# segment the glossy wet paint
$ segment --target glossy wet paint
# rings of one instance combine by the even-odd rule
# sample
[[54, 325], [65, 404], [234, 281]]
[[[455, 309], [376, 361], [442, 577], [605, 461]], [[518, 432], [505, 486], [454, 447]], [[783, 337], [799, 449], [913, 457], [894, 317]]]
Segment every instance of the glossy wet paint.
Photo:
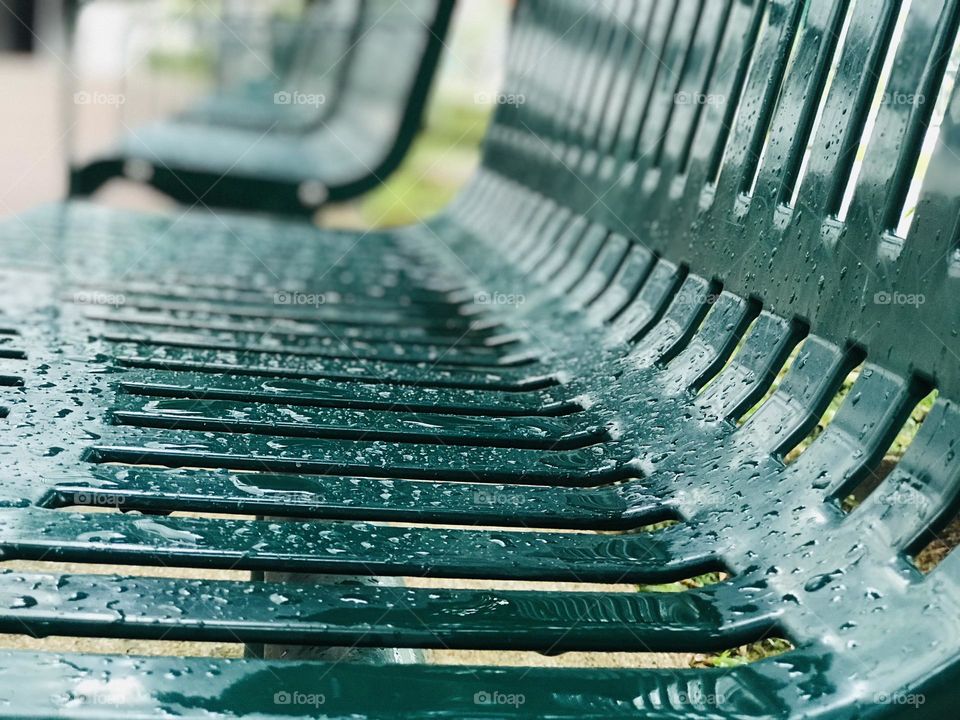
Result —
[[[376, 717], [951, 717], [958, 672], [955, 553], [925, 576], [908, 559], [960, 506], [957, 222], [958, 101], [952, 97], [908, 239], [892, 232], [931, 106], [881, 104], [847, 219], [834, 218], [901, 4], [892, 2], [615, 2], [604, 5], [569, 1], [518, 5], [506, 87], [527, 101], [500, 107], [477, 178], [446, 213], [424, 225], [363, 237], [261, 218], [143, 217], [74, 204], [39, 210], [3, 226], [7, 419], [0, 533], [6, 558], [390, 576], [659, 583], [724, 569], [722, 582], [683, 594], [346, 587], [11, 572], [3, 576], [0, 621], [7, 632], [382, 647], [560, 650], [709, 651], [783, 634], [796, 649], [746, 667], [680, 670], [501, 668], [7, 654], [0, 661], [0, 692], [11, 709], [72, 716], [183, 713]], [[960, 18], [957, 3], [914, 0], [887, 87], [935, 95]], [[875, 468], [916, 403], [933, 385], [940, 395], [901, 462], [873, 494], [848, 515], [839, 502]], [[791, 464], [782, 459], [816, 424], [851, 368], [860, 375], [827, 429]], [[804, 343], [775, 393], [741, 426], [737, 421], [758, 402], [800, 342]], [[275, 703], [283, 692], [323, 694], [323, 705]], [[173, 511], [241, 514], [252, 519], [168, 516]], [[912, 305], [875, 300], [896, 293], [926, 298]], [[121, 701], [93, 707], [84, 699], [97, 690]], [[655, 532], [628, 532], [668, 518], [679, 522]], [[814, 123], [834, 58], [837, 68]]]

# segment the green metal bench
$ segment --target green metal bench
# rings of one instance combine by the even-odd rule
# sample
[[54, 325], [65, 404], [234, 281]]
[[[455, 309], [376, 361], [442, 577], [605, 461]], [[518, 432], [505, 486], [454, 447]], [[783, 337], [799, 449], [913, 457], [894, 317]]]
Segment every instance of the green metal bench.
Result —
[[[323, 204], [351, 199], [381, 184], [400, 164], [418, 133], [454, 5], [454, 0], [348, 0], [304, 17], [305, 31], [313, 36], [293, 67], [273, 69], [270, 83], [254, 82], [216, 94], [173, 117], [125, 130], [116, 147], [104, 154], [73, 164], [69, 190], [74, 198], [91, 195], [112, 178], [127, 176], [146, 182], [182, 203], [310, 216]], [[220, 29], [221, 33], [237, 35], [237, 30]]]
[[[641, 718], [953, 718], [960, 662], [956, 552], [924, 574], [911, 559], [955, 514], [960, 504], [960, 335], [958, 331], [960, 98], [952, 92], [907, 237], [896, 235], [960, 23], [957, 2], [754, 2], [525, 0], [517, 5], [506, 88], [518, 103], [502, 105], [487, 140], [484, 168], [452, 207], [430, 223], [384, 233], [325, 232], [293, 221], [187, 215], [175, 218], [119, 213], [76, 203], [38, 210], [3, 225], [6, 393], [0, 538], [5, 559], [198, 568], [198, 579], [84, 574], [16, 565], [0, 578], [0, 628], [7, 633], [323, 646], [568, 651], [718, 651], [776, 635], [792, 642], [786, 653], [737, 667], [669, 669], [498, 667], [95, 655], [8, 650], [0, 654], [0, 706], [5, 714], [81, 717], [224, 716]], [[720, 582], [679, 593], [333, 585], [204, 579], [205, 569], [370, 576], [652, 584], [723, 571]], [[899, 464], [850, 512], [842, 501], [865, 484], [921, 397], [935, 387], [940, 393]], [[826, 429], [791, 463], [786, 456], [814, 429], [850, 370], [860, 373]], [[872, 102], [878, 92], [925, 96], [930, 102]], [[767, 392], [796, 347], [799, 351], [773, 393]], [[859, 162], [857, 149], [867, 125], [874, 127]], [[635, 531], [671, 518], [668, 528]]]

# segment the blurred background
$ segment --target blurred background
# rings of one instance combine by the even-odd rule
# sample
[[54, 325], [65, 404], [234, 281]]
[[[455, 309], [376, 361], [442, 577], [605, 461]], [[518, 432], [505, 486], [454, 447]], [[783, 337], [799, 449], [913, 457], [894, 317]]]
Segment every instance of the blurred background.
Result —
[[[180, 110], [208, 91], [211, 64], [217, 61], [207, 49], [212, 16], [232, 0], [99, 0], [80, 15], [72, 54], [65, 43], [63, 0], [5, 0], [0, 5], [0, 88], [5, 106], [0, 124], [4, 151], [0, 155], [0, 215], [8, 216], [66, 196], [68, 158], [94, 154], [116, 138], [124, 126], [132, 127]], [[480, 142], [493, 109], [493, 98], [500, 85], [511, 0], [459, 0], [427, 112], [426, 127], [401, 167], [381, 188], [353, 202], [325, 208], [321, 219], [324, 225], [361, 228], [391, 226], [423, 219], [443, 207], [468, 178], [478, 162]], [[118, 178], [97, 195], [96, 201], [115, 206], [149, 210], [169, 209], [173, 201], [146, 187]], [[255, 74], [255, 52], [245, 52], [226, 70], [239, 76]], [[283, 16], [283, 0], [273, 12]]]

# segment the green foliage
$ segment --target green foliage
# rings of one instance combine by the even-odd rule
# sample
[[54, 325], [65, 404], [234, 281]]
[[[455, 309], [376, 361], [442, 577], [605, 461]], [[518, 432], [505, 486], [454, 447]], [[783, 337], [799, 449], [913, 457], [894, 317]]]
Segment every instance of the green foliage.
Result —
[[787, 640], [780, 638], [767, 638], [751, 644], [710, 655], [700, 656], [691, 664], [696, 667], [721, 668], [734, 667], [776, 656], [793, 649], [793, 645]]
[[929, 413], [938, 395], [936, 390], [929, 394], [916, 406], [895, 440], [888, 454], [898, 459], [902, 456], [916, 435], [923, 421]]
[[647, 585], [638, 585], [637, 589], [642, 592], [682, 592], [693, 589], [697, 589], [720, 582], [727, 577], [726, 573], [716, 572], [711, 572], [672, 583]]
[[214, 65], [214, 58], [208, 50], [198, 49], [187, 52], [171, 52], [160, 50], [152, 50], [147, 57], [147, 63], [150, 69], [155, 72], [172, 72], [186, 74], [204, 75], [210, 72]]
[[418, 222], [435, 214], [448, 204], [469, 176], [479, 159], [479, 148], [489, 120], [489, 110], [483, 106], [441, 103], [433, 108], [427, 120], [427, 126], [416, 142], [402, 165], [383, 186], [367, 195], [361, 206], [361, 214], [366, 224], [373, 227], [389, 227]]

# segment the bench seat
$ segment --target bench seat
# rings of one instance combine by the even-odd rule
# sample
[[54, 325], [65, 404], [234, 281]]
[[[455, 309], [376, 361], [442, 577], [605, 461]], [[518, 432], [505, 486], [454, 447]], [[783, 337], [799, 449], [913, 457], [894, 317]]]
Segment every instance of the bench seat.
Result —
[[[506, 83], [527, 101], [499, 108], [477, 177], [444, 214], [412, 227], [365, 233], [319, 230], [305, 223], [223, 214], [139, 215], [76, 202], [39, 209], [0, 225], [5, 462], [0, 481], [0, 548], [13, 565], [0, 579], [0, 628], [9, 633], [326, 647], [615, 652], [715, 652], [778, 636], [792, 649], [750, 664], [705, 668], [498, 667], [263, 659], [143, 658], [10, 650], [0, 656], [0, 698], [14, 715], [430, 717], [951, 718], [960, 665], [957, 643], [958, 554], [923, 572], [915, 557], [960, 510], [960, 335], [957, 330], [960, 102], [952, 87], [907, 238], [894, 232], [935, 104], [879, 103], [846, 218], [832, 205], [852, 169], [839, 146], [856, 151], [877, 79], [887, 49], [896, 55], [886, 86], [940, 94], [960, 18], [958, 3], [916, 2], [902, 9], [883, 2], [551, 2], [518, 5]], [[35, 561], [132, 566], [130, 573], [101, 575], [23, 565]], [[887, 451], [908, 425], [916, 434], [894, 468], [880, 469]], [[354, 579], [329, 585], [277, 580], [278, 572]], [[650, 588], [710, 574], [717, 580], [673, 594]], [[194, 568], [193, 578], [150, 577], [145, 566]], [[919, 426], [911, 413], [934, 388], [939, 392]], [[723, 102], [678, 103], [682, 93], [723, 96]], [[252, 581], [217, 579], [214, 570], [250, 571]], [[514, 589], [506, 581], [542, 582], [537, 590]], [[560, 581], [607, 585], [571, 591]]]
[[[461, 218], [463, 204], [423, 227], [356, 236], [293, 223], [224, 216], [144, 217], [75, 203], [37, 210], [3, 226], [8, 336], [7, 454], [15, 471], [4, 480], [0, 532], [8, 559], [382, 576], [653, 584], [723, 570], [730, 579], [684, 593], [484, 590], [268, 583], [13, 571], [2, 579], [10, 598], [0, 620], [7, 632], [347, 646], [631, 652], [723, 650], [775, 634], [788, 636], [798, 648], [783, 657], [729, 670], [481, 669], [468, 677], [460, 667], [314, 667], [325, 714], [386, 713], [350, 692], [363, 674], [390, 688], [390, 715], [409, 707], [447, 718], [472, 713], [475, 693], [521, 694], [531, 712], [603, 717], [645, 710], [712, 717], [708, 698], [722, 696], [728, 716], [788, 714], [798, 683], [820, 688], [824, 704], [842, 701], [844, 681], [890, 629], [885, 614], [924, 593], [883, 550], [889, 535], [868, 542], [864, 530], [886, 519], [886, 506], [868, 503], [849, 518], [826, 500], [877, 452], [910, 401], [910, 386], [880, 369], [862, 372], [853, 390], [865, 401], [846, 406], [798, 462], [785, 467], [782, 454], [816, 422], [857, 356], [811, 334], [779, 389], [742, 428], [728, 422], [756, 401], [803, 332], [794, 324], [632, 245], [622, 253], [647, 266], [625, 293], [615, 280], [630, 262], [591, 265], [608, 275], [599, 294], [558, 312], [558, 289], [489, 263], [464, 280], [459, 258], [480, 240]], [[140, 693], [114, 709], [231, 711], [231, 693], [242, 693], [246, 712], [277, 709], [273, 694], [298, 691], [310, 664], [255, 660], [198, 660], [195, 672], [217, 676], [194, 689], [168, 682], [170, 659], [11, 656], [7, 669], [36, 661], [78, 695]], [[406, 375], [374, 377], [361, 347], [379, 333], [438, 318], [438, 305], [460, 332], [423, 345], [437, 356], [410, 362], [394, 340], [376, 354], [376, 365], [400, 368]], [[250, 313], [302, 309], [312, 268], [333, 266], [325, 292], [358, 301], [321, 304], [307, 327], [246, 327]], [[403, 316], [391, 324], [356, 324], [369, 334], [356, 353], [318, 314], [382, 307]], [[955, 406], [943, 400], [917, 443], [947, 446], [960, 422]], [[960, 466], [928, 452], [895, 482], [935, 475], [948, 484]], [[535, 206], [547, 201], [485, 171], [478, 183]], [[874, 593], [873, 613], [836, 611], [836, 593]], [[488, 352], [476, 366], [445, 358], [463, 335]], [[203, 297], [202, 310], [163, 306], [166, 285]], [[512, 369], [513, 386], [504, 388], [498, 365], [535, 347], [537, 355]], [[476, 305], [508, 288], [530, 300], [510, 307]], [[309, 341], [335, 342], [331, 354], [303, 354]], [[209, 283], [189, 273], [222, 256]], [[920, 516], [899, 521], [903, 540], [920, 527]], [[581, 245], [564, 265], [589, 267]], [[857, 562], [838, 564], [837, 547], [852, 548]], [[946, 618], [930, 609], [930, 641]], [[71, 703], [54, 692], [51, 706], [69, 714]], [[636, 532], [665, 518], [681, 521], [664, 529]], [[836, 659], [831, 637], [845, 637], [848, 647]], [[436, 250], [440, 232], [457, 252]]]

